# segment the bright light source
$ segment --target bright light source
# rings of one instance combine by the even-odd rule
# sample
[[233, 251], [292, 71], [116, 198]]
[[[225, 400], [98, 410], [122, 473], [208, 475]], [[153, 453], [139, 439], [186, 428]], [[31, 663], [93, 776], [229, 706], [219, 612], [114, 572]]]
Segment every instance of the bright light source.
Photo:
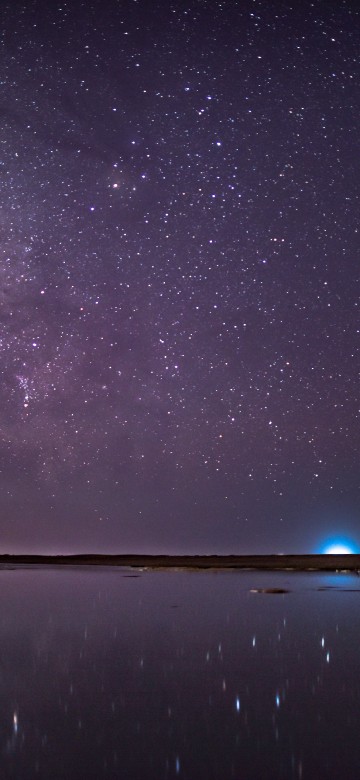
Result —
[[354, 547], [351, 543], [337, 542], [332, 542], [327, 544], [324, 548], [322, 552], [325, 554], [343, 555], [346, 554], [354, 554], [356, 551]]

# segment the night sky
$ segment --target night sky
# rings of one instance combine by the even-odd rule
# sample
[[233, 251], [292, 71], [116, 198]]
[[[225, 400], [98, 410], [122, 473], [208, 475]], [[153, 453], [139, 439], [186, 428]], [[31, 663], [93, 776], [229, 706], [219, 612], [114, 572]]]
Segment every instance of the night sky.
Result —
[[7, 0], [1, 4], [1, 65], [0, 460], [1, 552], [198, 552], [209, 553], [316, 552], [325, 538], [340, 533], [360, 543], [359, 398], [360, 281], [359, 244], [359, 80], [360, 14], [357, 1], [277, 1], [141, 0], [61, 2]]

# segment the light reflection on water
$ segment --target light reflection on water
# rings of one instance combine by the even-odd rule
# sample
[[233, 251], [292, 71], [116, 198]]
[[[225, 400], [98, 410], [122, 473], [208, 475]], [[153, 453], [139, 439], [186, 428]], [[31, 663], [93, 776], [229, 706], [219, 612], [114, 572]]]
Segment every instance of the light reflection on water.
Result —
[[[35, 570], [0, 571], [0, 777], [25, 778], [155, 780], [178, 778], [197, 780], [304, 778], [360, 777], [360, 751], [358, 733], [360, 710], [359, 654], [360, 626], [360, 578], [348, 575], [315, 574], [142, 572], [119, 570]], [[267, 589], [290, 592], [265, 593]]]

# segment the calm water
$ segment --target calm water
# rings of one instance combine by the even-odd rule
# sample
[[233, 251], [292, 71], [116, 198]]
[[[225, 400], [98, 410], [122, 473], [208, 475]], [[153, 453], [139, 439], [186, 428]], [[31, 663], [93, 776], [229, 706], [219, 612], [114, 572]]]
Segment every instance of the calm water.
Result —
[[[132, 572], [121, 569], [95, 570], [31, 570], [0, 571], [0, 778], [88, 779], [151, 780], [228, 780], [310, 778], [360, 778], [360, 578], [348, 575], [229, 573]], [[290, 589], [286, 594], [253, 592], [263, 588]]]

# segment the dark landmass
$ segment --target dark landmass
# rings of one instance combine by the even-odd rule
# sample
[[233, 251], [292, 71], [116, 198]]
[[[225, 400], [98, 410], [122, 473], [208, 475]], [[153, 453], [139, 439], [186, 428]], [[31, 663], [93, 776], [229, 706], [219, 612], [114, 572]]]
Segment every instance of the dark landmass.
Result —
[[291, 592], [289, 589], [277, 588], [253, 588], [249, 591], [252, 593], [262, 593], [274, 595], [282, 595], [287, 594]]
[[54, 566], [58, 567], [73, 566], [132, 567], [138, 569], [154, 569], [217, 570], [257, 570], [280, 571], [346, 571], [360, 572], [360, 554], [332, 555], [321, 554], [311, 555], [183, 555], [135, 555], [131, 554], [113, 555], [83, 554], [80, 555], [0, 555], [0, 569], [16, 567], [41, 566]]

